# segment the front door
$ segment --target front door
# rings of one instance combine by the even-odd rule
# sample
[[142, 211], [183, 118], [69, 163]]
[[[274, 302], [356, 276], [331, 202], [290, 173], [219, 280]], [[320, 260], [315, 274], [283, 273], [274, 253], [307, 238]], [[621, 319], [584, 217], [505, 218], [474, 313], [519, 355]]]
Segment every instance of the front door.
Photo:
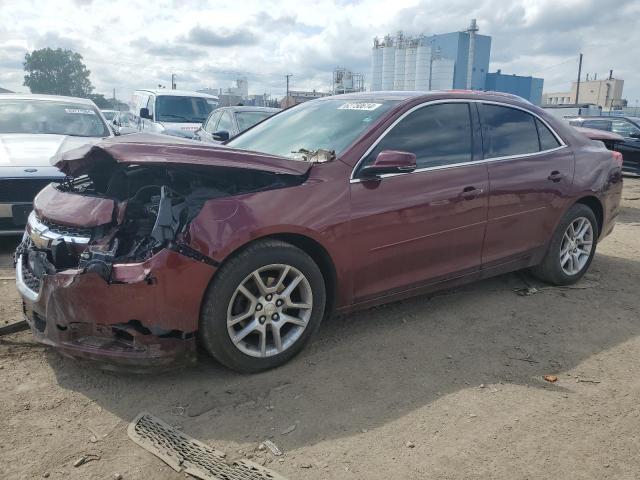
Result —
[[[423, 106], [409, 113], [382, 138], [359, 166], [351, 185], [352, 240], [354, 269], [354, 296], [356, 302], [387, 293], [404, 290], [433, 281], [479, 271], [487, 211], [488, 174], [486, 164], [476, 162], [470, 105], [466, 103], [441, 103]], [[372, 162], [382, 150], [398, 150], [416, 153], [417, 170], [411, 173], [387, 175], [378, 180], [364, 180], [358, 177], [358, 170]]]
[[574, 157], [570, 149], [565, 147], [544, 122], [524, 110], [503, 105], [480, 104], [484, 151], [488, 163], [490, 188], [487, 229], [483, 254], [483, 269], [510, 261], [522, 260], [546, 243], [564, 210], [573, 179]]

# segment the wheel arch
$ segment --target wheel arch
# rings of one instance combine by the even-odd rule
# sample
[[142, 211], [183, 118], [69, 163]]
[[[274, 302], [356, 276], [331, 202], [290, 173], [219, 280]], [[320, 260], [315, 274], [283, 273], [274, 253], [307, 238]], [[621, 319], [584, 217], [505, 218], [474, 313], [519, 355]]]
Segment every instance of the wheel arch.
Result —
[[601, 201], [595, 196], [591, 195], [587, 195], [582, 197], [575, 202], [575, 204], [582, 204], [590, 208], [593, 212], [596, 217], [596, 219], [598, 226], [598, 236], [602, 235], [602, 231], [604, 224], [604, 209]]
[[[256, 238], [237, 247], [226, 255], [224, 259], [217, 268], [218, 270], [231, 258], [254, 243], [265, 240], [273, 239], [283, 241], [299, 248], [311, 257], [318, 266], [325, 282], [326, 294], [325, 318], [331, 315], [335, 308], [337, 299], [338, 285], [337, 274], [334, 262], [331, 256], [325, 247], [316, 240], [306, 235], [299, 233], [286, 233], [272, 233]], [[214, 280], [216, 275], [215, 272], [210, 281], [210, 285]]]

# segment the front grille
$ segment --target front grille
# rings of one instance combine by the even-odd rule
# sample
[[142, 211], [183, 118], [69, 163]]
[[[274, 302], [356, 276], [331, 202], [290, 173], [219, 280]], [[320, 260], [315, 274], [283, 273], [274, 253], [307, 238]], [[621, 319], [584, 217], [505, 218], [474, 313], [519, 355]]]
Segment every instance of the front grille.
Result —
[[54, 181], [60, 181], [60, 178], [27, 178], [25, 179], [0, 179], [0, 202], [11, 203], [28, 202], [32, 202], [35, 197], [45, 186]]
[[252, 462], [244, 460], [229, 461], [224, 453], [216, 450], [205, 444], [194, 439], [150, 414], [143, 412], [130, 424], [127, 432], [130, 439], [140, 446], [158, 457], [178, 472], [183, 472], [204, 480], [286, 480], [281, 475]]
[[22, 255], [22, 279], [25, 285], [31, 290], [35, 292], [39, 292], [41, 284], [41, 280], [39, 279], [31, 269], [28, 260], [28, 255]]
[[65, 236], [74, 237], [91, 237], [92, 232], [92, 228], [80, 227], [76, 227], [59, 224], [45, 220], [36, 217], [37, 221], [47, 226], [50, 231], [56, 234]]

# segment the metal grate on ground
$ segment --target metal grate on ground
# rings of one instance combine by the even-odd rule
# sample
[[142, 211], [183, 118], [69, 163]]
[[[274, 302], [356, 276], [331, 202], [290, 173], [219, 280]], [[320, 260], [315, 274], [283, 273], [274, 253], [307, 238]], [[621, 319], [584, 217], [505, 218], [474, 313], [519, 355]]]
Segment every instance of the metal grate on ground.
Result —
[[132, 441], [164, 461], [177, 472], [183, 472], [203, 480], [286, 480], [283, 476], [252, 462], [241, 460], [228, 460], [225, 453], [216, 450], [200, 441], [196, 440], [148, 413], [142, 412], [128, 426], [128, 435]]

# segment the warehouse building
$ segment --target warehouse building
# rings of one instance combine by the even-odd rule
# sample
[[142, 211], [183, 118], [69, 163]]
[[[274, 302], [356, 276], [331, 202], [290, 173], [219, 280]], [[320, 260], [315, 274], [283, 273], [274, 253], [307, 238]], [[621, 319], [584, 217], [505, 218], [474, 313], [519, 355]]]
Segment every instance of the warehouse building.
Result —
[[541, 105], [544, 80], [541, 78], [520, 76], [516, 75], [503, 75], [500, 69], [496, 72], [487, 74], [486, 81], [485, 90], [490, 91], [495, 91], [511, 93], [524, 98], [537, 105]]

